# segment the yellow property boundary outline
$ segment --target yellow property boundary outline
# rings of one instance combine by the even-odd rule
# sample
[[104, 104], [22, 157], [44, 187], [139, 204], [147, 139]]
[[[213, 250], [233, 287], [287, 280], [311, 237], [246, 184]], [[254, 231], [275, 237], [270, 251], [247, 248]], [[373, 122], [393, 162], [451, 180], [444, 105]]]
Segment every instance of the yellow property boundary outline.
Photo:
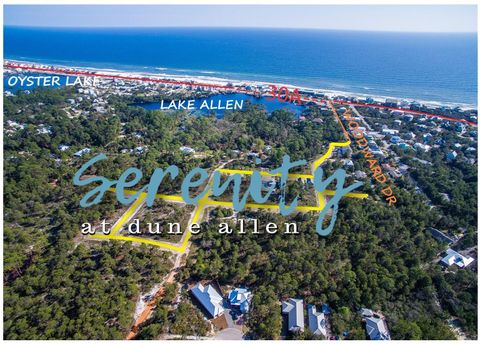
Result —
[[[180, 242], [176, 244], [167, 242], [132, 236], [116, 235], [127, 221], [143, 206], [147, 193], [145, 192], [141, 193], [137, 199], [114, 225], [110, 234], [97, 234], [89, 235], [89, 238], [127, 241], [148, 244], [167, 249], [179, 253], [183, 253], [187, 247], [191, 234], [189, 229], [192, 224], [197, 224], [205, 209], [211, 206], [216, 206], [228, 208], [233, 208], [233, 202], [219, 201], [210, 199], [209, 196], [211, 190], [211, 186], [209, 186], [205, 195], [198, 203], [184, 233]], [[347, 139], [345, 142], [331, 142], [326, 153], [312, 163], [312, 174], [326, 159], [330, 158], [335, 148], [349, 146], [351, 143], [333, 105], [334, 104], [328, 103], [338, 120]], [[336, 191], [326, 190], [321, 193], [317, 192], [317, 206], [297, 206], [295, 210], [302, 211], [321, 211], [325, 205], [324, 195], [334, 195]], [[247, 203], [245, 209], [249, 208], [254, 209], [279, 209], [279, 205], [269, 204]], [[227, 174], [232, 174], [249, 175], [253, 174], [253, 170], [241, 170], [217, 168], [216, 171]], [[180, 195], [176, 195], [156, 194], [156, 198], [172, 202], [185, 202]], [[348, 193], [344, 196], [352, 198], [367, 198], [369, 194], [361, 193]], [[288, 174], [288, 178], [308, 178], [313, 179], [314, 175], [304, 174]], [[281, 174], [273, 174], [263, 171], [259, 173], [263, 176], [280, 176]], [[135, 194], [137, 191], [125, 190], [126, 194]], [[114, 192], [114, 188], [108, 190]]]

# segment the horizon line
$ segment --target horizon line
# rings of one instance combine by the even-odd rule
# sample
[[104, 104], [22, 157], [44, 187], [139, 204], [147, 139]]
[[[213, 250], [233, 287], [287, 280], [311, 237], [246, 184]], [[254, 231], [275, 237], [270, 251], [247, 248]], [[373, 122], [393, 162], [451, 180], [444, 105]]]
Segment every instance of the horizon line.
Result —
[[4, 24], [3, 28], [20, 28], [43, 29], [263, 29], [294, 30], [328, 31], [357, 32], [393, 33], [434, 34], [477, 34], [479, 30], [475, 31], [420, 31], [398, 30], [385, 30], [351, 29], [340, 29], [309, 27], [288, 27], [266, 26], [119, 26], [115, 25], [109, 26], [96, 25], [88, 26], [52, 26], [40, 25], [38, 26], [34, 25]]

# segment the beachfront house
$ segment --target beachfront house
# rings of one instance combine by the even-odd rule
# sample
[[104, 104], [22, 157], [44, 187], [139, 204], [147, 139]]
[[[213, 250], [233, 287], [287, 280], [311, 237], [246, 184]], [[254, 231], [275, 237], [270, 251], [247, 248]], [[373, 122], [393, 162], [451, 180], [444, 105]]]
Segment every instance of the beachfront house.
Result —
[[304, 311], [303, 313], [304, 305], [303, 300], [290, 298], [286, 301], [282, 302], [282, 313], [287, 314], [288, 320], [288, 330], [292, 332], [304, 332]]
[[471, 264], [474, 260], [474, 259], [470, 257], [466, 257], [455, 251], [451, 249], [447, 249], [446, 252], [447, 255], [440, 261], [440, 263], [448, 267], [449, 267], [454, 264], [461, 268], [464, 268]]
[[325, 337], [327, 336], [327, 332], [325, 314], [323, 313], [318, 312], [315, 305], [308, 305], [307, 309], [308, 315], [308, 322], [310, 331], [315, 335], [320, 336], [318, 335], [322, 335]]
[[398, 100], [391, 98], [387, 98], [384, 103], [385, 106], [392, 107], [397, 107], [398, 103]]
[[236, 309], [237, 309], [243, 314], [248, 312], [250, 305], [252, 297], [252, 293], [248, 290], [245, 288], [236, 288], [232, 290], [231, 290], [228, 296], [228, 298], [230, 305]]
[[223, 303], [223, 299], [219, 293], [215, 289], [212, 285], [203, 286], [200, 282], [191, 289], [191, 293], [208, 313], [211, 317], [215, 318], [224, 312]]

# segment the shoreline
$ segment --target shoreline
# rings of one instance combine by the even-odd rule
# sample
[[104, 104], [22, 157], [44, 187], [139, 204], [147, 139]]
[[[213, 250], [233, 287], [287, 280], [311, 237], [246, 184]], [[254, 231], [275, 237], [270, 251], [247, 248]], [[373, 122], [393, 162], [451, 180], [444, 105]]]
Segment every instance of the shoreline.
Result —
[[[213, 77], [197, 75], [183, 75], [162, 73], [158, 73], [143, 71], [130, 71], [111, 68], [100, 68], [89, 66], [76, 66], [44, 62], [37, 62], [29, 60], [8, 59], [4, 59], [4, 64], [9, 63], [14, 63], [20, 65], [41, 67], [44, 68], [58, 68], [73, 71], [95, 72], [106, 73], [114, 73], [120, 76], [130, 78], [156, 78], [173, 81], [186, 82], [191, 82], [199, 84], [207, 84], [240, 87], [250, 86], [257, 87], [268, 87], [268, 85], [283, 86], [294, 89], [298, 88], [300, 92], [313, 92], [318, 94], [322, 94], [332, 99], [336, 97], [363, 98], [371, 98], [377, 102], [383, 102], [387, 99], [393, 99], [410, 103], [419, 103], [433, 109], [441, 107], [446, 107], [453, 108], [458, 107], [463, 110], [477, 110], [477, 106], [474, 104], [455, 102], [448, 102], [432, 101], [408, 98], [368, 94], [336, 90], [308, 87], [298, 85], [283, 83], [243, 79], [230, 79], [219, 77]], [[147, 67], [143, 67], [161, 70], [166, 70], [169, 68]], [[44, 73], [53, 73], [56, 71], [44, 71]], [[43, 73], [33, 71], [30, 73]], [[218, 72], [208, 72], [212, 74]], [[232, 89], [233, 93], [236, 90]], [[106, 77], [112, 77], [107, 75]]]

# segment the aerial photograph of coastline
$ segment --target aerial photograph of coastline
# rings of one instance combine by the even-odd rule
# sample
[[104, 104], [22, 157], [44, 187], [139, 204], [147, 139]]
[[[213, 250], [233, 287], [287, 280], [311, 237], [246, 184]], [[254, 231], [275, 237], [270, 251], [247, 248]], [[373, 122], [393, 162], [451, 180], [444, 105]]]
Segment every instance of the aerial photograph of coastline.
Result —
[[478, 339], [478, 60], [477, 5], [164, 5], [111, 5], [3, 5], [3, 340], [162, 340], [222, 340], [438, 340], [461, 341]]

